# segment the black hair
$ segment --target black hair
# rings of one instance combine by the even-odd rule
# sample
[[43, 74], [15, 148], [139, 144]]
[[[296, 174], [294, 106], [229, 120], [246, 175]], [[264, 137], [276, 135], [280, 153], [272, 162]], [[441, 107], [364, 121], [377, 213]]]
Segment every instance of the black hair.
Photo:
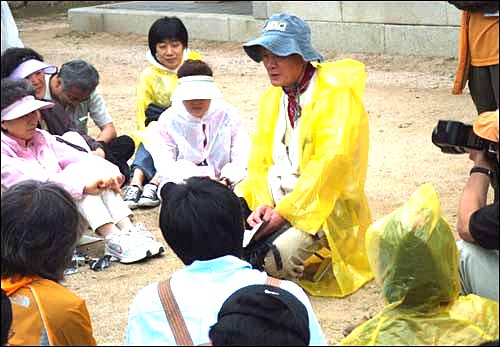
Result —
[[213, 72], [208, 64], [200, 60], [196, 60], [188, 59], [181, 65], [177, 73], [178, 78], [190, 76], [200, 75], [213, 76]]
[[289, 292], [279, 287], [258, 284], [247, 286], [239, 289], [226, 299], [219, 310], [216, 323], [209, 328], [209, 338], [214, 346], [309, 346], [310, 338], [309, 322], [307, 309], [299, 299]]
[[27, 180], [16, 184], [1, 194], [1, 279], [20, 276], [38, 276], [58, 282], [62, 280], [64, 271], [71, 261], [73, 250], [79, 238], [82, 222], [78, 209], [70, 194], [63, 188], [56, 183]]
[[66, 62], [61, 67], [57, 75], [61, 81], [63, 90], [66, 91], [72, 88], [76, 88], [85, 92], [93, 92], [99, 83], [99, 74], [93, 65], [83, 60], [79, 59]]
[[233, 255], [241, 258], [244, 227], [241, 205], [237, 196], [226, 186], [209, 178], [193, 177], [188, 179], [181, 184], [166, 183], [161, 190], [162, 204], [159, 217], [160, 228], [167, 243], [184, 264], [188, 265], [197, 260], [209, 260], [228, 255]]
[[180, 19], [176, 17], [167, 17], [158, 18], [152, 25], [149, 30], [148, 36], [148, 40], [149, 48], [153, 57], [155, 57], [156, 53], [156, 45], [161, 42], [168, 40], [173, 40], [182, 42], [183, 48], [188, 48], [188, 33], [186, 27]]
[[3, 289], [1, 291], [1, 345], [4, 346], [7, 344], [10, 330], [12, 322], [12, 309], [10, 300], [5, 293]]
[[29, 81], [24, 79], [18, 80], [11, 80], [6, 78], [1, 80], [1, 98], [1, 110], [18, 100], [26, 96], [30, 95], [35, 96], [35, 91], [32, 85]]
[[38, 53], [34, 50], [30, 48], [22, 48], [15, 47], [6, 49], [1, 56], [1, 77], [2, 79], [7, 77], [22, 63], [28, 60], [34, 59], [36, 60], [43, 61], [43, 57]]

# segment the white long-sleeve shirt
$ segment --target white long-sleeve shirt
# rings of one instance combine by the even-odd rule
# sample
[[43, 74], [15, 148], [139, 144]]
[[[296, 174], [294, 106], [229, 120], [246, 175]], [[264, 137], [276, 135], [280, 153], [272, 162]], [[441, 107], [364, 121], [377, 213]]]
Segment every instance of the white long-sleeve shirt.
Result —
[[217, 178], [226, 177], [232, 183], [238, 182], [245, 177], [250, 149], [250, 139], [244, 127], [242, 117], [234, 106], [222, 100], [213, 100], [206, 114], [200, 118], [190, 115], [181, 102], [175, 103], [161, 115], [156, 126], [148, 131], [149, 140], [145, 142], [145, 146], [153, 158], [155, 167], [163, 183], [168, 181], [178, 183], [185, 179], [195, 176], [207, 176]]

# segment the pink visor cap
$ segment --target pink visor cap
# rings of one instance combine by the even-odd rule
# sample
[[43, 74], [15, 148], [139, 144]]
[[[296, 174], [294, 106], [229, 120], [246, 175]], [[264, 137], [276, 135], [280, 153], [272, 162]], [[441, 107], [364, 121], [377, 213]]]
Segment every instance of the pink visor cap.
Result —
[[23, 79], [35, 72], [42, 71], [46, 74], [55, 74], [57, 71], [57, 67], [53, 65], [49, 65], [39, 60], [35, 59], [31, 59], [22, 63], [9, 75], [8, 79], [16, 80]]
[[47, 102], [35, 99], [32, 95], [28, 95], [1, 110], [1, 121], [5, 121], [17, 119], [22, 117], [36, 110], [51, 108], [55, 105], [51, 102]]

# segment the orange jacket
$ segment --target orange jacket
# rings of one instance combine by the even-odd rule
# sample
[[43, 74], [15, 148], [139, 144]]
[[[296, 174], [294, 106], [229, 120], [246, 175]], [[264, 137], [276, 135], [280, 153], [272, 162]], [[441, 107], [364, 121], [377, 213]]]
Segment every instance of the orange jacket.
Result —
[[90, 317], [84, 301], [68, 289], [53, 281], [37, 277], [35, 278], [24, 278], [14, 281], [10, 279], [2, 279], [2, 287], [11, 301], [13, 314], [12, 330], [14, 334], [8, 341], [10, 345], [39, 345], [45, 338], [53, 346], [62, 345], [95, 346], [96, 342], [93, 336]]
[[485, 66], [498, 65], [499, 60], [498, 56], [499, 48], [498, 39], [499, 31], [498, 27], [499, 25], [498, 16], [486, 16], [481, 12], [474, 12], [462, 11], [461, 28], [459, 37], [458, 60], [458, 64], [456, 76], [452, 92], [454, 94], [461, 94], [468, 79], [469, 71], [470, 66], [481, 67]]

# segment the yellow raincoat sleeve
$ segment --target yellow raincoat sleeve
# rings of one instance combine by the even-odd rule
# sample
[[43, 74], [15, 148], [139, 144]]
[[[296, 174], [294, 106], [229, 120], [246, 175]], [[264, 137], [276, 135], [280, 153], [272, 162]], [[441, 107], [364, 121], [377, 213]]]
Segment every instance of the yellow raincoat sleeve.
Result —
[[[149, 103], [154, 103], [169, 107], [171, 104], [171, 96], [177, 84], [177, 75], [173, 73], [155, 66], [149, 66], [141, 72], [138, 82], [136, 100], [136, 119], [137, 131], [133, 132], [132, 136], [137, 144], [145, 140], [145, 112]], [[195, 51], [191, 51], [188, 56], [188, 59], [199, 60], [201, 59], [201, 55]]]
[[[259, 115], [256, 123], [257, 127], [255, 134], [252, 139], [251, 151], [248, 166], [248, 173], [246, 178], [237, 185], [234, 190], [237, 195], [243, 197], [246, 201], [251, 210], [255, 210], [260, 204], [274, 205], [273, 199], [269, 190], [267, 180], [267, 174], [269, 169], [273, 164], [272, 153], [274, 130], [277, 119], [279, 107], [279, 98], [281, 94], [281, 89], [272, 87], [266, 91], [261, 99], [259, 105]], [[271, 103], [267, 100], [276, 100]]]

